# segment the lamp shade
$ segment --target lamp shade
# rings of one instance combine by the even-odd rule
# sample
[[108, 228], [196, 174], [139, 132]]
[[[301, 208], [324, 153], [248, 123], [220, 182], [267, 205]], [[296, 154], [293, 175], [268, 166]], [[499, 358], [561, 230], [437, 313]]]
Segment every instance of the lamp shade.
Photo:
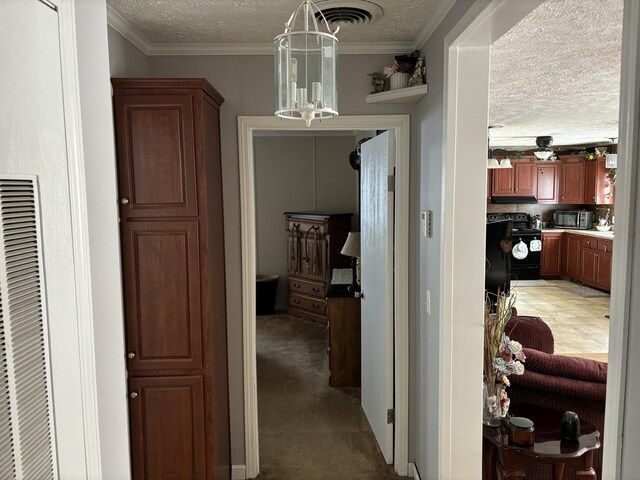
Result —
[[360, 232], [349, 232], [345, 243], [340, 253], [343, 255], [351, 257], [360, 257]]
[[497, 159], [495, 158], [488, 158], [487, 161], [487, 169], [493, 169], [500, 168], [500, 165]]
[[[324, 16], [310, 0], [304, 0], [286, 24], [285, 32], [274, 39], [274, 63], [276, 108], [275, 115], [283, 118], [303, 119], [309, 127], [312, 120], [337, 116], [337, 47], [338, 41], [335, 35], [337, 30], [331, 31]], [[320, 12], [320, 17], [327, 27], [328, 33], [319, 31], [318, 22], [314, 13], [314, 9]], [[294, 31], [296, 20], [300, 12], [304, 26], [303, 30]]]
[[534, 151], [534, 155], [539, 159], [545, 161], [553, 154], [553, 150], [543, 150], [541, 151]]
[[500, 161], [499, 168], [513, 168], [513, 167], [509, 158], [507, 156]]

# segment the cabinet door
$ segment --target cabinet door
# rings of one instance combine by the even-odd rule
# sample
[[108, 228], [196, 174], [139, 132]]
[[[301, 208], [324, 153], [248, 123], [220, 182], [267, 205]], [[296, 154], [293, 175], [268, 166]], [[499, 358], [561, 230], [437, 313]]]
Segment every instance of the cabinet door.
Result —
[[311, 279], [321, 281], [325, 280], [327, 272], [327, 241], [325, 237], [316, 237], [311, 234], [300, 241], [303, 246], [301, 265], [301, 276]]
[[606, 252], [598, 252], [597, 263], [598, 264], [597, 271], [596, 285], [600, 288], [609, 291], [611, 290], [611, 283], [612, 261], [612, 253]]
[[514, 169], [492, 169], [492, 178], [491, 182], [492, 186], [492, 196], [510, 196], [514, 195]]
[[583, 161], [573, 161], [571, 162], [563, 163], [561, 169], [561, 185], [560, 190], [561, 194], [560, 203], [567, 204], [582, 204], [584, 201], [584, 170], [585, 166]]
[[486, 197], [486, 201], [487, 203], [491, 203], [492, 189], [492, 170], [487, 170], [487, 184]]
[[539, 204], [554, 204], [558, 203], [559, 189], [559, 184], [558, 163], [552, 163], [548, 164], [537, 164], [537, 191], [536, 196]]
[[206, 456], [204, 399], [203, 376], [175, 376], [173, 377], [146, 377], [129, 379], [132, 466], [134, 480], [153, 479], [190, 479], [196, 480], [206, 478]]
[[127, 336], [127, 347], [129, 355], [129, 372], [134, 375], [140, 371], [202, 368], [200, 271], [198, 228], [197, 221], [187, 222], [124, 222], [122, 226], [123, 245], [123, 272]]
[[120, 212], [122, 218], [197, 216], [196, 176], [192, 96], [188, 95], [165, 95], [161, 96], [145, 95], [141, 96], [116, 96], [115, 101], [115, 115], [118, 149]]
[[584, 204], [596, 204], [597, 170], [597, 161], [585, 161], [584, 188]]
[[287, 239], [287, 253], [288, 275], [296, 275], [300, 273], [301, 259], [301, 243], [299, 238], [289, 235]]
[[525, 161], [523, 162], [514, 163], [514, 191], [515, 195], [534, 196], [536, 195], [537, 180], [536, 167], [534, 161]]
[[581, 276], [582, 251], [581, 238], [576, 235], [567, 235], [566, 240], [566, 271], [567, 275], [574, 279], [580, 280]]
[[329, 325], [330, 348], [329, 352], [330, 364], [330, 372], [329, 385], [333, 387], [361, 387], [361, 308], [360, 299], [351, 297], [329, 297], [327, 301], [327, 318]]
[[588, 246], [583, 246], [582, 253], [582, 275], [581, 280], [586, 284], [593, 285], [597, 284], [598, 251], [587, 247]]
[[613, 183], [613, 177], [609, 169], [606, 168], [606, 158], [599, 158], [597, 161], [596, 186], [596, 203], [600, 205], [607, 204], [614, 204], [615, 190]]
[[544, 278], [558, 277], [561, 273], [561, 249], [562, 233], [542, 233], [542, 253], [541, 260], [540, 275]]

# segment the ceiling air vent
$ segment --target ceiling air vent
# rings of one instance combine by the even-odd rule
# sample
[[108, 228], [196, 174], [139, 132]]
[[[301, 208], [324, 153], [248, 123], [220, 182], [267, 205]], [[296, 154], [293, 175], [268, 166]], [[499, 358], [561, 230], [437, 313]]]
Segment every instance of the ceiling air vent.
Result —
[[[374, 3], [364, 0], [327, 0], [320, 2], [316, 2], [316, 5], [324, 15], [332, 28], [348, 26], [365, 25], [374, 22], [383, 16], [383, 12], [382, 8]], [[316, 13], [316, 18], [321, 19], [320, 13]]]

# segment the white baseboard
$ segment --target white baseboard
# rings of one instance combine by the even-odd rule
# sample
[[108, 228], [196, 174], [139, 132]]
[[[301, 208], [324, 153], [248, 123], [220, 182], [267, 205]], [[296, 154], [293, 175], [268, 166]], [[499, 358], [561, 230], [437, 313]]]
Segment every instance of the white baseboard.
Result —
[[408, 475], [409, 477], [414, 479], [415, 480], [421, 480], [416, 466], [414, 463], [409, 463], [408, 466]]
[[246, 480], [246, 466], [244, 465], [232, 465], [232, 474], [231, 479], [234, 480]]

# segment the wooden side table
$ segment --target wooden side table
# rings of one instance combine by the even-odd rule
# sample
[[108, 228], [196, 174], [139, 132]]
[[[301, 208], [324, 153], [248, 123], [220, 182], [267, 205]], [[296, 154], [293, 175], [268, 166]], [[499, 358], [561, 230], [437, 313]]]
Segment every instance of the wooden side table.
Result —
[[560, 440], [560, 426], [563, 412], [521, 405], [512, 408], [514, 416], [523, 416], [533, 420], [535, 427], [535, 443], [531, 446], [522, 446], [514, 444], [510, 441], [506, 424], [501, 427], [483, 427], [483, 480], [492, 480], [494, 469], [497, 473], [497, 478], [503, 480], [524, 479], [528, 467], [537, 463], [553, 465], [553, 480], [562, 480], [565, 466], [570, 465], [575, 471], [575, 479], [598, 479], [593, 466], [593, 452], [600, 447], [599, 432], [588, 422], [581, 420], [581, 435], [576, 443], [564, 442]]
[[327, 296], [327, 317], [329, 332], [329, 364], [330, 374], [329, 385], [333, 387], [361, 387], [361, 307], [359, 298], [354, 298], [352, 293], [350, 296]]

